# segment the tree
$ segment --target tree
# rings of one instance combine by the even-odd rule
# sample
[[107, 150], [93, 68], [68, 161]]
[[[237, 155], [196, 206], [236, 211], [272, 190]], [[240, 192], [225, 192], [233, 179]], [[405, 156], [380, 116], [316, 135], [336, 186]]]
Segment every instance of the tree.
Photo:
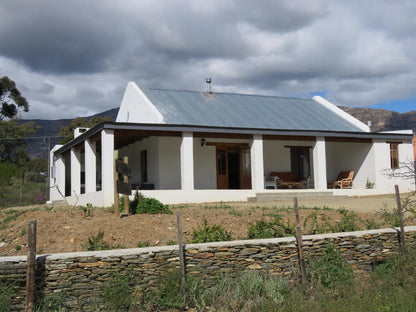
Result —
[[4, 197], [5, 195], [7, 186], [11, 185], [12, 183], [12, 179], [16, 172], [16, 168], [11, 164], [7, 161], [0, 161], [0, 198]]
[[40, 127], [37, 126], [35, 127], [33, 122], [21, 123], [16, 119], [12, 119], [7, 121], [0, 120], [0, 160], [5, 160], [13, 162], [14, 154], [17, 149], [21, 147], [25, 147], [26, 145], [24, 138], [25, 137], [37, 131]]
[[395, 177], [407, 180], [413, 180], [413, 181], [415, 185], [415, 193], [416, 191], [416, 161], [411, 161], [409, 160], [404, 162], [400, 162], [400, 166], [398, 167], [401, 169], [387, 169], [383, 171], [383, 174], [388, 176], [391, 177]]
[[16, 85], [14, 81], [10, 79], [6, 76], [0, 78], [0, 102], [1, 106], [0, 113], [0, 120], [4, 120], [5, 118], [9, 119], [13, 119], [17, 117], [17, 115], [20, 111], [29, 112], [29, 105], [26, 99], [22, 96], [21, 96], [20, 92], [16, 87]]
[[61, 138], [59, 142], [61, 144], [65, 144], [70, 141], [74, 138], [74, 130], [78, 127], [83, 127], [90, 128], [97, 124], [101, 122], [112, 121], [114, 120], [110, 117], [94, 117], [88, 118], [78, 117], [74, 119], [66, 126], [64, 126], [60, 129], [59, 134], [58, 134]]

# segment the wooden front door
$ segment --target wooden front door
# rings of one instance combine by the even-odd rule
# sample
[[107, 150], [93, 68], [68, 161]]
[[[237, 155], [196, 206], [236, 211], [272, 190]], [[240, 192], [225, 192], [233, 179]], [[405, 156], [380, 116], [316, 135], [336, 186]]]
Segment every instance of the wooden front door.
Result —
[[251, 189], [251, 174], [250, 153], [250, 149], [244, 146], [244, 147], [234, 144], [228, 145], [218, 145], [216, 149], [217, 171], [217, 189]]
[[217, 146], [217, 153], [216, 151], [217, 157], [217, 188], [220, 189], [228, 189], [228, 168], [227, 164], [228, 160], [227, 153], [227, 149], [225, 148], [218, 148]]

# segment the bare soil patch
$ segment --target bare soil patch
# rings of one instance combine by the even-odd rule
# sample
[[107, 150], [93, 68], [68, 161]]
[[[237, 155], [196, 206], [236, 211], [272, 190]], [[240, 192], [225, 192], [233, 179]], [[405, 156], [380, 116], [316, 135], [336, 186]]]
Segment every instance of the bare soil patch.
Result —
[[[0, 256], [27, 255], [27, 228], [29, 220], [37, 219], [37, 248], [38, 254], [46, 254], [79, 251], [85, 251], [89, 237], [97, 235], [100, 231], [104, 232], [103, 240], [111, 246], [125, 248], [133, 248], [147, 244], [151, 246], [158, 246], [177, 243], [177, 236], [176, 215], [136, 215], [120, 218], [108, 210], [97, 208], [93, 209], [92, 216], [85, 217], [81, 209], [56, 208], [36, 207], [9, 208], [0, 210]], [[281, 216], [284, 223], [295, 224], [295, 218], [293, 208], [293, 201], [275, 201], [271, 202], [250, 203], [246, 202], [192, 204], [169, 206], [172, 211], [181, 210], [184, 241], [190, 241], [193, 230], [202, 225], [205, 219], [210, 224], [219, 224], [232, 234], [233, 239], [243, 239], [247, 237], [247, 232], [250, 224], [262, 219], [272, 220], [277, 214]], [[384, 219], [376, 213], [384, 207], [395, 207], [396, 203], [393, 195], [382, 196], [348, 197], [325, 199], [319, 199], [299, 200], [300, 211], [302, 221], [314, 211], [321, 217], [330, 218], [331, 222], [339, 222], [342, 216], [336, 209], [343, 208], [353, 211], [360, 220], [372, 220], [381, 225]]]

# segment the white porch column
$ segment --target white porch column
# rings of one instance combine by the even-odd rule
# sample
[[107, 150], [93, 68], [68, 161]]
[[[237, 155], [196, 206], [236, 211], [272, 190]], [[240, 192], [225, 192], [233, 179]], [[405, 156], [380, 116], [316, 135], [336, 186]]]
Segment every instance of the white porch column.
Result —
[[81, 191], [81, 156], [79, 150], [77, 151], [76, 147], [72, 148], [71, 148], [70, 154], [71, 170], [71, 197], [75, 193], [76, 195], [80, 195]]
[[182, 140], [180, 148], [181, 173], [181, 190], [194, 190], [194, 168], [193, 145], [193, 132], [183, 132], [182, 136]]
[[262, 135], [253, 135], [253, 139], [250, 152], [251, 154], [251, 168], [252, 190], [264, 190], [264, 170], [263, 147], [263, 142]]
[[[52, 177], [50, 186], [51, 186], [50, 196], [50, 200], [53, 201], [62, 200], [64, 199], [61, 195], [65, 196], [65, 164], [63, 155], [59, 155], [61, 156], [56, 157], [56, 159], [54, 162], [53, 168], [51, 171], [51, 175]], [[50, 159], [53, 159], [53, 155], [52, 158]]]
[[84, 144], [85, 144], [85, 193], [96, 192], [96, 142], [89, 139], [87, 139]]
[[315, 189], [327, 189], [327, 181], [326, 158], [326, 152], [325, 137], [317, 137], [313, 150], [313, 161], [314, 179]]
[[114, 130], [103, 129], [101, 133], [101, 167], [103, 203], [104, 208], [112, 205], [114, 201], [114, 176], [113, 172], [114, 162]]

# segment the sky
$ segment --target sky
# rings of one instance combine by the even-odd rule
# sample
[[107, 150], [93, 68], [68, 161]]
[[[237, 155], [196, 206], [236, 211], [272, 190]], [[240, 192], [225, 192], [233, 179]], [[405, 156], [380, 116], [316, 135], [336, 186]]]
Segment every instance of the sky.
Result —
[[91, 115], [119, 106], [128, 82], [133, 80], [141, 87], [205, 91], [205, 77], [212, 77], [212, 91], [309, 98], [317, 93], [338, 106], [383, 108], [401, 112], [416, 110], [416, 0], [378, 0], [370, 1], [316, 0], [312, 1], [246, 0], [122, 0], [75, 0], [67, 1], [45, 0], [28, 1], [18, 0], [10, 1], [0, 0], [0, 76], [7, 76], [17, 83], [17, 87], [30, 103], [30, 112], [21, 114], [21, 118], [57, 119]]

